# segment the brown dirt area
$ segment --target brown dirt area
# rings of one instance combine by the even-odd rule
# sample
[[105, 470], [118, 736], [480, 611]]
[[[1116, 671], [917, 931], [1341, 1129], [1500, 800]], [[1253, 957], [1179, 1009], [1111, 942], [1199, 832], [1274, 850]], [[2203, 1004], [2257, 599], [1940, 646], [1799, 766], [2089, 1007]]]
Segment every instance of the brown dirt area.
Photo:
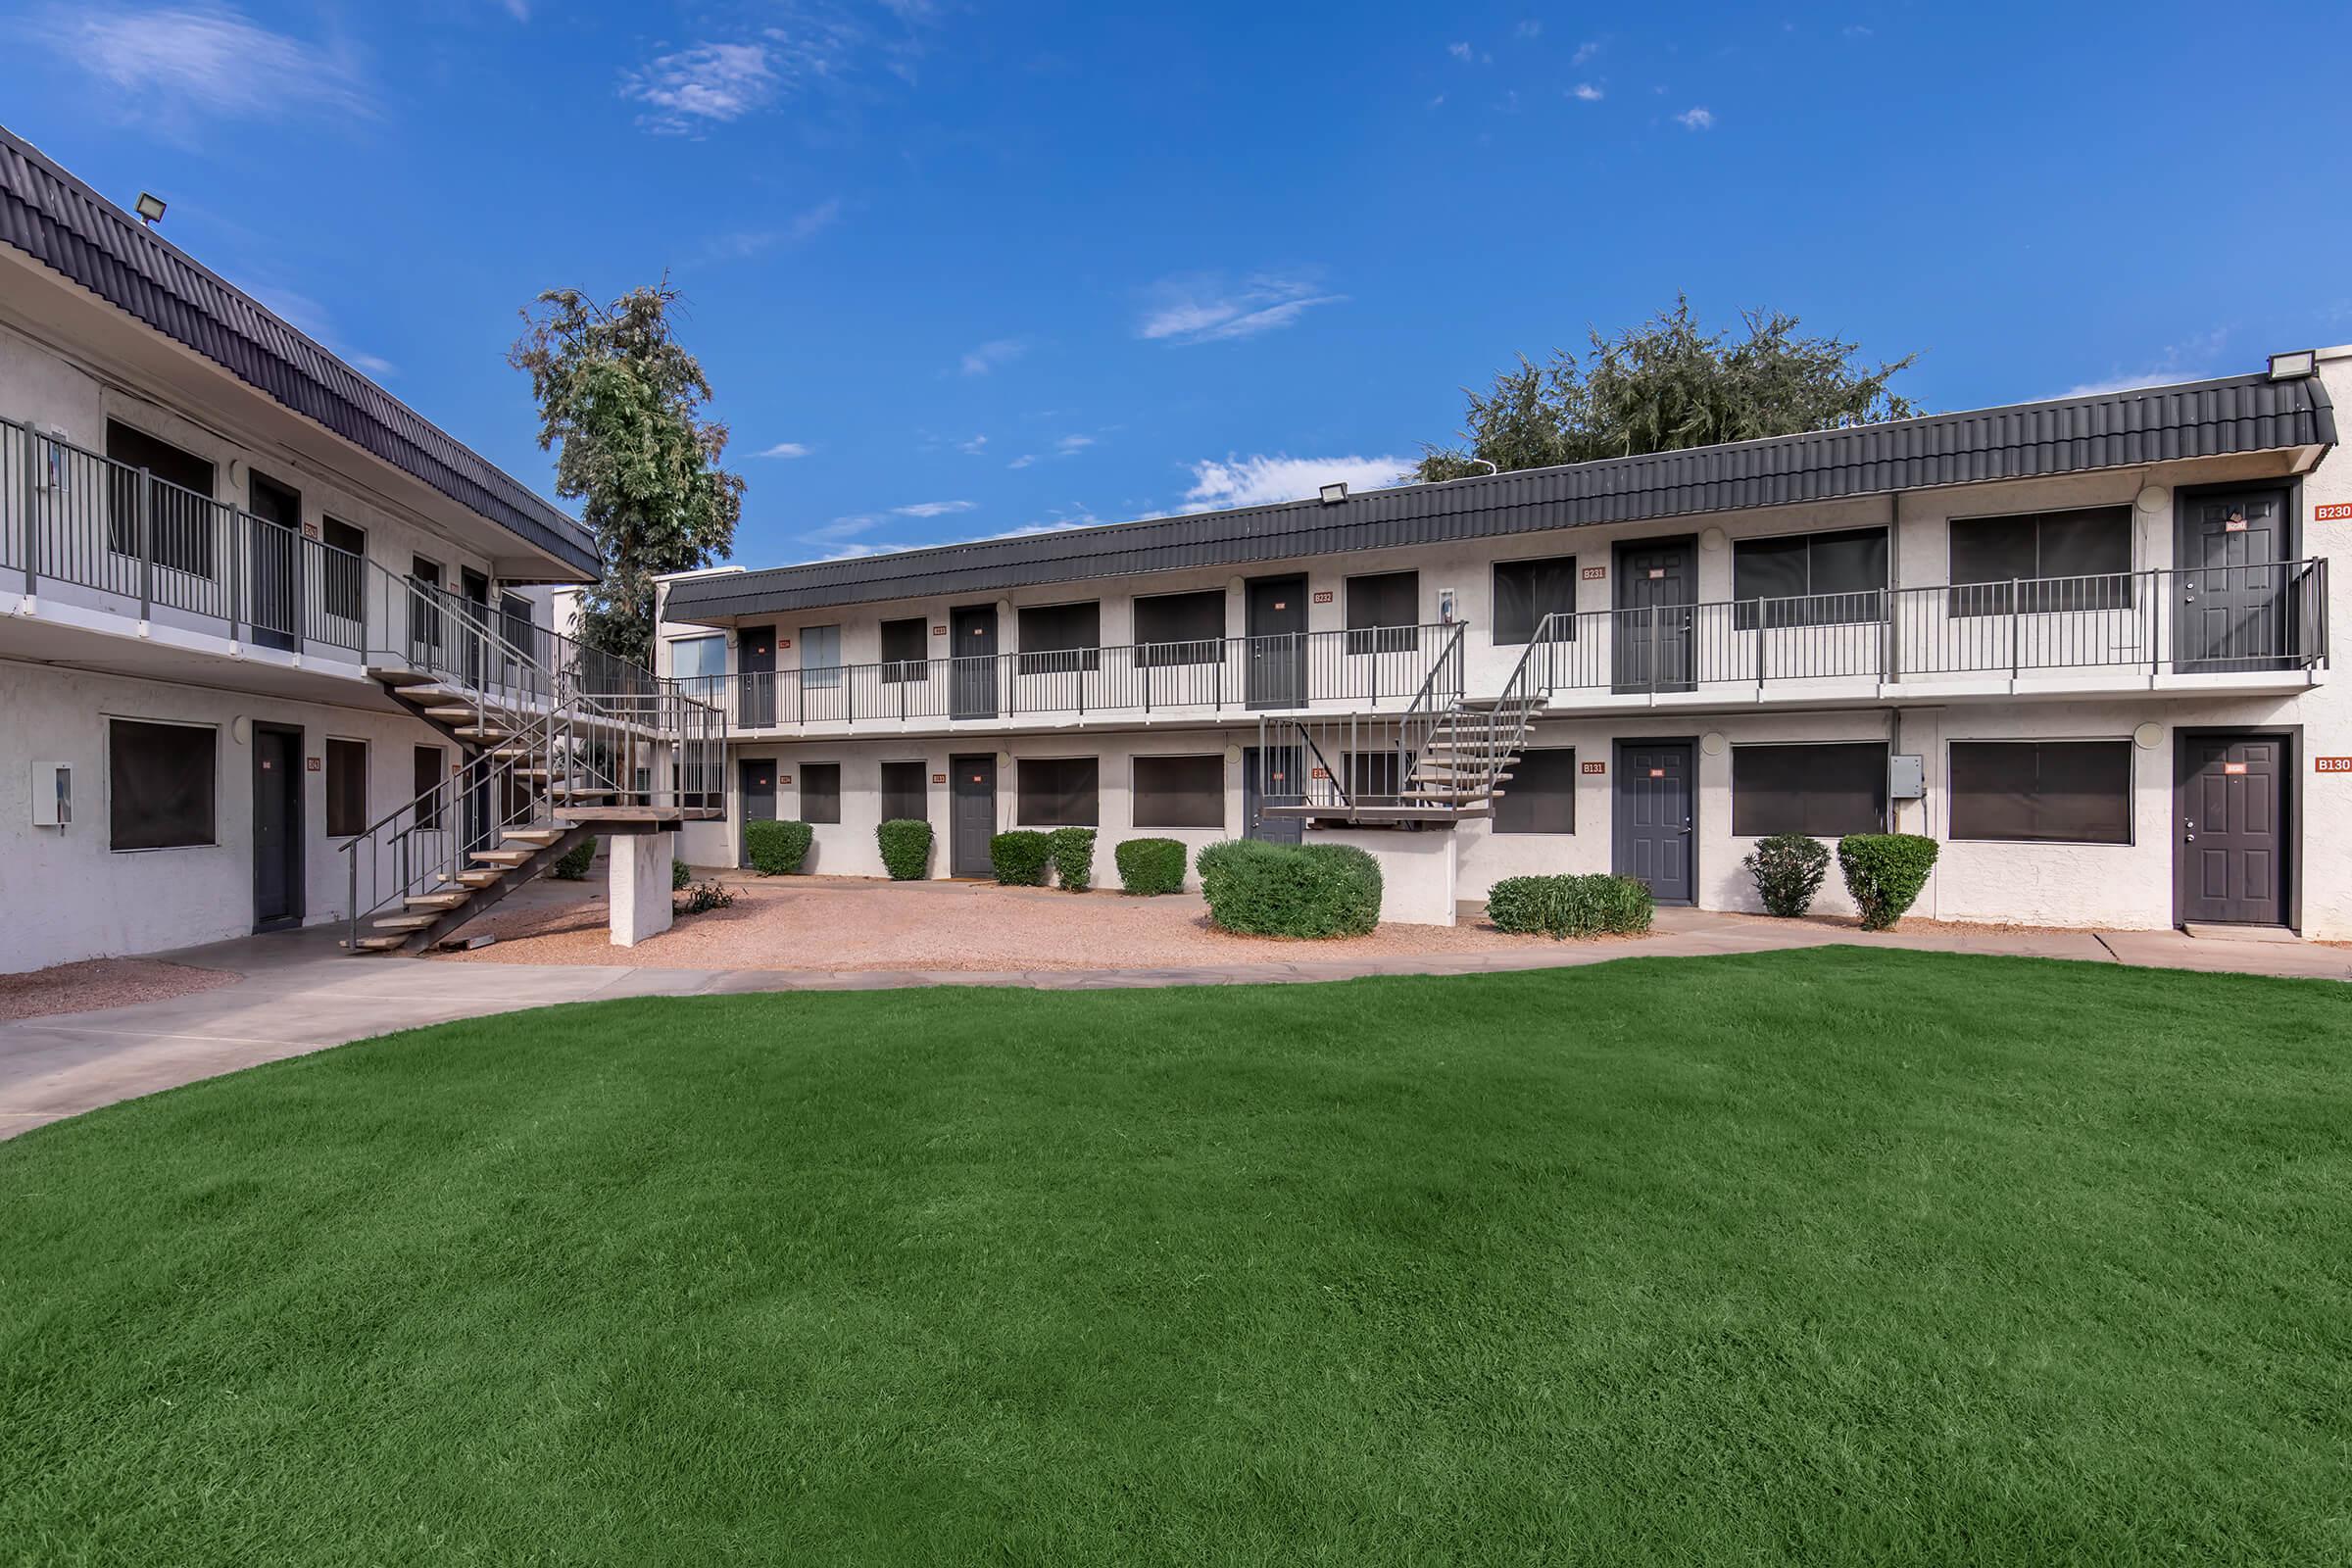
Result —
[[237, 973], [142, 958], [99, 958], [67, 963], [33, 971], [0, 975], [0, 1022], [108, 1008], [177, 998], [232, 985], [242, 977]]
[[437, 956], [454, 961], [637, 965], [702, 969], [758, 968], [822, 971], [911, 970], [1099, 970], [1323, 961], [1552, 948], [1551, 938], [1509, 935], [1478, 922], [1447, 928], [1386, 924], [1369, 937], [1306, 941], [1240, 936], [1214, 929], [1197, 894], [1140, 898], [1102, 889], [1081, 894], [972, 883], [895, 883], [852, 877], [722, 878], [738, 896], [734, 907], [680, 918], [671, 929], [622, 954], [608, 944], [606, 907], [601, 900], [494, 910], [465, 932], [497, 936], [491, 947]]

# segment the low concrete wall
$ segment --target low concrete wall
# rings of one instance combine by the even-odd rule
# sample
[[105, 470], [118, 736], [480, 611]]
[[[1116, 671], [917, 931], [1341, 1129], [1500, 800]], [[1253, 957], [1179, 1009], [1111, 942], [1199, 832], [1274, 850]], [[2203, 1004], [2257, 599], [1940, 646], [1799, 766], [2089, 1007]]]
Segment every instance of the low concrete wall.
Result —
[[1457, 852], [1456, 834], [1451, 830], [1410, 831], [1393, 830], [1322, 830], [1307, 836], [1307, 843], [1347, 844], [1367, 851], [1379, 864], [1383, 879], [1382, 923], [1450, 926], [1456, 924]]
[[671, 878], [674, 833], [612, 835], [609, 846], [608, 899], [611, 943], [626, 948], [669, 928], [672, 922]]

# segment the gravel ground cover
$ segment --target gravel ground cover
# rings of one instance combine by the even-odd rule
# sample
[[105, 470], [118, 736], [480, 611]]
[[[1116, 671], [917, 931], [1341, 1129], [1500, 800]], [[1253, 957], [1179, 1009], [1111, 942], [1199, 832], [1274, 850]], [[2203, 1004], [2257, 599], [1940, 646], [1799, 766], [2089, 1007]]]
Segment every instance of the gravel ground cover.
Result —
[[0, 1022], [122, 1006], [172, 999], [232, 985], [242, 978], [237, 973], [142, 958], [98, 958], [0, 976]]

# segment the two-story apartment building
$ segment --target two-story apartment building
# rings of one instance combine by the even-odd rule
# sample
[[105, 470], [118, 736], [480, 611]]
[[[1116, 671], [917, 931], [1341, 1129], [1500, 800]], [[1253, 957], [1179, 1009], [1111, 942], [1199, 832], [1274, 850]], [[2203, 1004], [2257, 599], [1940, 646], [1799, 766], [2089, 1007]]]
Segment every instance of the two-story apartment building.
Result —
[[1393, 915], [1438, 919], [1512, 873], [1617, 870], [1644, 877], [1665, 902], [1754, 908], [1742, 856], [1765, 834], [1904, 830], [1941, 840], [1941, 858], [1918, 912], [1951, 919], [2150, 927], [2213, 921], [2352, 937], [2352, 846], [2322, 828], [2351, 783], [2352, 717], [2329, 678], [2328, 547], [2352, 527], [2352, 467], [2336, 451], [2331, 395], [2352, 382], [2352, 349], [2278, 356], [2258, 373], [1642, 457], [765, 570], [693, 574], [665, 588], [663, 667], [725, 694], [735, 731], [728, 818], [687, 831], [693, 858], [734, 860], [746, 818], [780, 814], [815, 823], [814, 870], [878, 874], [874, 825], [904, 815], [935, 824], [937, 876], [986, 874], [988, 835], [1008, 825], [1098, 827], [1103, 859], [1122, 838], [1348, 833], [1390, 865]]
[[421, 695], [516, 684], [554, 647], [520, 585], [581, 582], [599, 566], [592, 542], [578, 524], [17, 137], [0, 129], [0, 745], [7, 783], [0, 818], [0, 971], [103, 954], [137, 953], [346, 915], [367, 872], [361, 906], [439, 906], [473, 873], [423, 861], [428, 839], [463, 860], [499, 822], [520, 822], [491, 796], [514, 783], [469, 762], [489, 740], [477, 700], [435, 716]]

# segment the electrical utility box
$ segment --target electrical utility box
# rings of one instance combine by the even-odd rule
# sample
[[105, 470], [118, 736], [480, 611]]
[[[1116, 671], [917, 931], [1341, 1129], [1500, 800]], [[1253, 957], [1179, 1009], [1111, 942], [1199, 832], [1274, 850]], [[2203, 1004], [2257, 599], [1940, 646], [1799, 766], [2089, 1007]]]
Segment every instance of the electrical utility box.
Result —
[[1891, 754], [1888, 759], [1888, 795], [1891, 800], [1917, 800], [1926, 796], [1923, 759], [1920, 755]]
[[64, 828], [73, 822], [72, 765], [68, 762], [35, 760], [30, 764], [30, 792], [31, 821], [33, 825]]

